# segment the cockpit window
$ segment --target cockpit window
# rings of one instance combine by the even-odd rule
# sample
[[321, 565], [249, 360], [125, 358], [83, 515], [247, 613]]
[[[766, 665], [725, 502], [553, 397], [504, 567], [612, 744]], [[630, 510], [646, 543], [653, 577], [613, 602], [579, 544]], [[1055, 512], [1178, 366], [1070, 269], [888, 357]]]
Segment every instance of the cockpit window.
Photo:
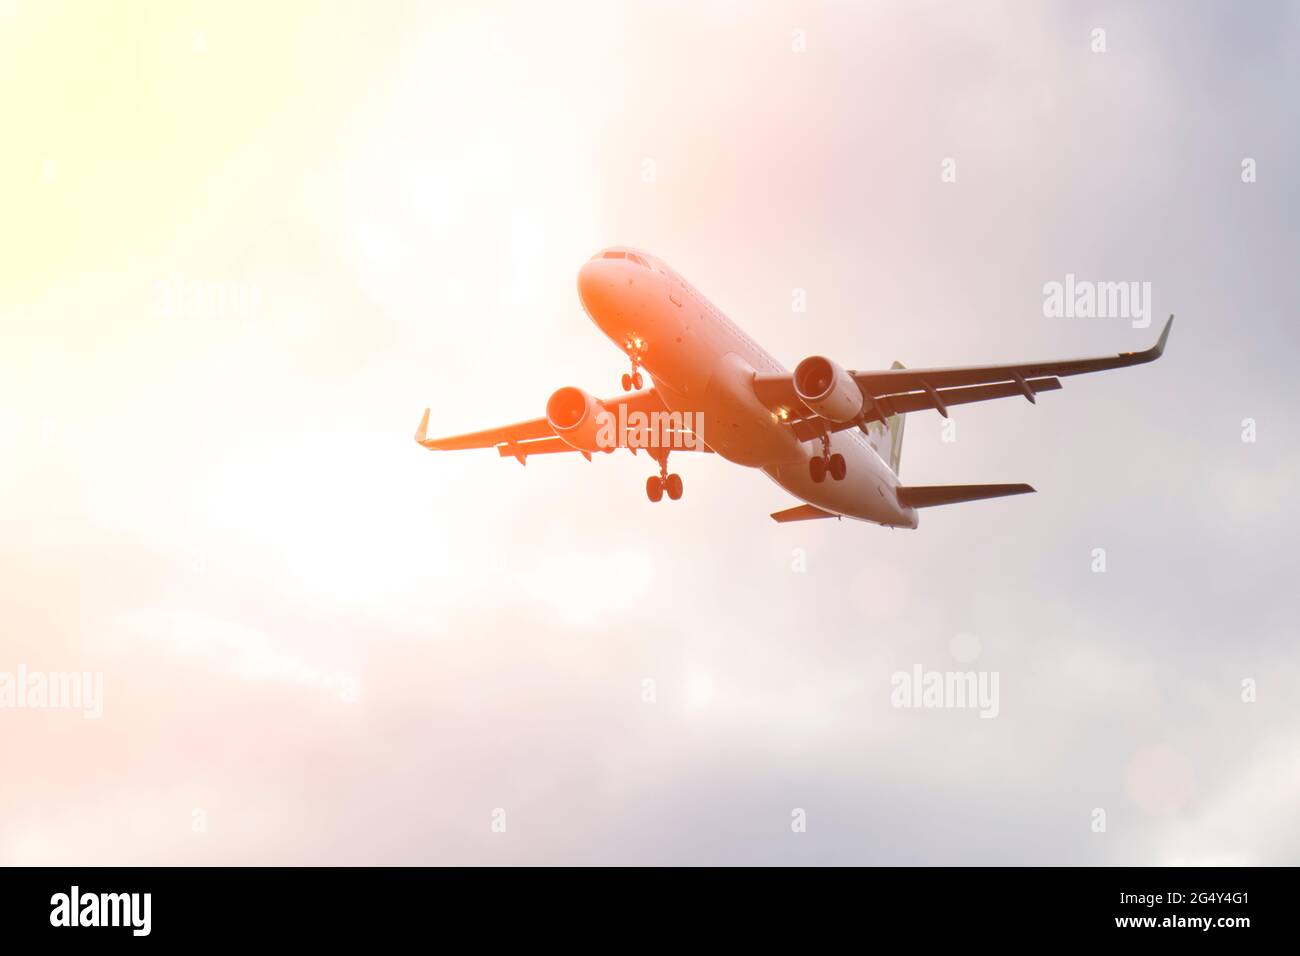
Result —
[[610, 259], [626, 259], [636, 263], [640, 266], [647, 269], [651, 268], [649, 262], [643, 257], [636, 253], [623, 250], [605, 250], [593, 256], [593, 259], [601, 258]]

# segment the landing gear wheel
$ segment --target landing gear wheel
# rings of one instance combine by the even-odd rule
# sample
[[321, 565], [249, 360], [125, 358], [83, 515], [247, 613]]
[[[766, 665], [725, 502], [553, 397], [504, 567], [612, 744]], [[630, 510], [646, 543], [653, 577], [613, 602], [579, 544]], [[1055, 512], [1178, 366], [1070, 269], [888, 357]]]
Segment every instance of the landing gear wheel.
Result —
[[842, 481], [846, 475], [847, 468], [845, 459], [841, 454], [837, 453], [831, 456], [828, 463], [827, 469], [834, 481]]
[[675, 501], [681, 498], [683, 491], [683, 482], [679, 475], [674, 473], [667, 476], [663, 483], [669, 498]]
[[[664, 490], [664, 484], [659, 476], [650, 476], [646, 482], [646, 490], [647, 496], [651, 502], [659, 502], [663, 496]], [[678, 493], [680, 496], [680, 487]]]
[[631, 383], [633, 389], [640, 390], [643, 386], [643, 381], [642, 376], [638, 370], [631, 375]]
[[815, 457], [810, 460], [809, 465], [810, 477], [814, 483], [822, 483], [826, 475], [826, 460], [821, 457]]
[[631, 390], [633, 386], [633, 377], [627, 373], [623, 373], [621, 380], [622, 388], [625, 392]]

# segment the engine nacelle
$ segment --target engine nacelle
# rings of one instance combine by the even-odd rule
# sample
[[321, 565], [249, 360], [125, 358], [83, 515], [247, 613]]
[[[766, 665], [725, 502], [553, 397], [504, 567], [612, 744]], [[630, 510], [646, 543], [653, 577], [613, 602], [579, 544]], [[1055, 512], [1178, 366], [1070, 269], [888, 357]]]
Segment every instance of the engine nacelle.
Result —
[[574, 387], [562, 387], [552, 394], [546, 403], [546, 418], [552, 429], [566, 443], [577, 450], [589, 452], [611, 451], [617, 446], [616, 419], [599, 401], [581, 389]]
[[848, 422], [856, 420], [863, 412], [864, 398], [861, 390], [854, 379], [836, 363], [822, 356], [811, 356], [798, 363], [793, 376], [795, 392], [805, 404], [820, 416], [832, 422]]

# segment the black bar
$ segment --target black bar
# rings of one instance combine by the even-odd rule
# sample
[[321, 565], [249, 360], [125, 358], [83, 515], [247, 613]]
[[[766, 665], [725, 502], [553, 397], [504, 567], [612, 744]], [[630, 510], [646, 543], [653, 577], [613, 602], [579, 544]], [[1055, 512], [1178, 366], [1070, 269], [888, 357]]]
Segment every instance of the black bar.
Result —
[[[496, 947], [514, 937], [530, 947], [588, 938], [616, 948], [638, 943], [667, 945], [711, 939], [771, 945], [827, 943], [839, 936], [861, 946], [954, 943], [985, 947], [1008, 941], [1096, 941], [1183, 946], [1198, 939], [1226, 947], [1290, 935], [1294, 871], [1278, 869], [1010, 869], [661, 869], [219, 868], [49, 868], [0, 871], [0, 921], [6, 942], [54, 943], [231, 943], [268, 942], [374, 945], [416, 938], [435, 949], [465, 939]], [[52, 926], [65, 917], [75, 885], [83, 914], [118, 912], [120, 926]], [[141, 894], [128, 903], [118, 895], [104, 907], [98, 894]], [[149, 902], [148, 935], [142, 931], [145, 893]], [[1209, 929], [1186, 921], [1210, 919]]]

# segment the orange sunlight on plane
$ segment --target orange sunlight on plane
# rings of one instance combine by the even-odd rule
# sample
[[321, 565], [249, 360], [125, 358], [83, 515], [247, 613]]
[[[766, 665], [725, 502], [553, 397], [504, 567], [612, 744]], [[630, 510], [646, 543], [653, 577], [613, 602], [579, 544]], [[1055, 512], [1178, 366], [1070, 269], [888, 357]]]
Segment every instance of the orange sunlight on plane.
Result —
[[[886, 371], [848, 371], [821, 355], [803, 359], [791, 374], [662, 260], [625, 246], [600, 251], [579, 271], [578, 288], [584, 308], [601, 331], [627, 354], [632, 368], [621, 377], [625, 396], [599, 401], [577, 387], [561, 387], [547, 400], [545, 417], [443, 439], [426, 438], [429, 410], [425, 410], [415, 440], [426, 448], [444, 450], [494, 447], [524, 464], [529, 455], [578, 451], [590, 460], [592, 453], [644, 449], [660, 469], [646, 480], [646, 492], [651, 502], [682, 497], [682, 479], [667, 470], [670, 451], [715, 453], [736, 464], [758, 468], [805, 504], [772, 514], [780, 522], [847, 516], [891, 527], [917, 528], [919, 508], [1032, 492], [1027, 484], [906, 486], [898, 478], [905, 414], [932, 408], [947, 418], [949, 406], [1020, 395], [1034, 404], [1038, 393], [1061, 388], [1061, 377], [1152, 362], [1162, 355], [1174, 319], [1171, 315], [1155, 345], [1148, 350], [1072, 360], [981, 366], [906, 369], [898, 363]], [[642, 391], [644, 368], [654, 387]]]

